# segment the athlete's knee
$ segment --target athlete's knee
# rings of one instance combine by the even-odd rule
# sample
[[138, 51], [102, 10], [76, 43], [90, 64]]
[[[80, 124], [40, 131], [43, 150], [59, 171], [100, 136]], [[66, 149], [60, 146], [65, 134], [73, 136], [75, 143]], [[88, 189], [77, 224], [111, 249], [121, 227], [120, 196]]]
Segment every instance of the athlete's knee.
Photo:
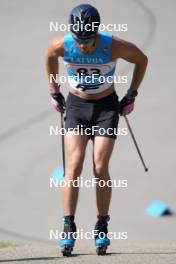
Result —
[[94, 174], [98, 179], [102, 179], [106, 180], [110, 179], [109, 173], [108, 170], [108, 166], [106, 164], [100, 163], [95, 163], [93, 168], [94, 172]]
[[72, 162], [74, 163], [70, 163], [67, 167], [66, 173], [67, 177], [67, 178], [71, 179], [75, 179], [79, 177], [82, 171], [83, 165], [83, 163], [81, 162]]

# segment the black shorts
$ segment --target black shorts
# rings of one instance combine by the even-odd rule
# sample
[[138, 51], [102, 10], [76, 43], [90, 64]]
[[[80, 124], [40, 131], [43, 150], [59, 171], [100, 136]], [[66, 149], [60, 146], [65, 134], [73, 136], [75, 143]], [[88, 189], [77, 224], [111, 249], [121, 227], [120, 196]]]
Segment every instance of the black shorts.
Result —
[[117, 139], [117, 133], [119, 117], [119, 103], [118, 96], [115, 91], [107, 96], [97, 100], [89, 99], [84, 99], [77, 96], [69, 92], [66, 102], [66, 115], [64, 119], [65, 121], [65, 127], [66, 131], [74, 131], [75, 134], [86, 134], [90, 137], [88, 138], [93, 140], [94, 136], [103, 136], [112, 138]]

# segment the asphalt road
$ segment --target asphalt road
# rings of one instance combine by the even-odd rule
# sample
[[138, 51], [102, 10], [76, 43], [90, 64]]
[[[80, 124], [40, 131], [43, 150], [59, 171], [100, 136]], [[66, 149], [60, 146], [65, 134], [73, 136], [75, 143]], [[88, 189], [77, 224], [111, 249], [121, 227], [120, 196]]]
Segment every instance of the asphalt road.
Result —
[[118, 248], [112, 247], [108, 252], [106, 256], [97, 256], [91, 248], [87, 247], [82, 247], [76, 248], [76, 252], [72, 256], [68, 258], [61, 255], [58, 251], [57, 247], [53, 246], [21, 246], [17, 248], [0, 250], [0, 262], [7, 263], [19, 263], [26, 264], [41, 263], [45, 264], [64, 263], [95, 263], [99, 264], [106, 263], [111, 263], [134, 264], [132, 263], [141, 264], [139, 263], [147, 264], [156, 263], [163, 264], [167, 263], [171, 264], [175, 264], [176, 251], [176, 247], [172, 245], [168, 246], [157, 246], [159, 247], [149, 245], [146, 247], [141, 247], [130, 245], [131, 246], [119, 247]]
[[[61, 145], [61, 137], [49, 135], [49, 125], [60, 125], [60, 116], [51, 108], [48, 83], [44, 65], [44, 58], [47, 46], [53, 37], [61, 32], [49, 32], [49, 21], [56, 21], [67, 24], [68, 13], [73, 6], [85, 1], [71, 0], [67, 2], [60, 0], [44, 1], [0, 0], [0, 28], [1, 36], [0, 61], [1, 67], [0, 78], [1, 82], [0, 113], [1, 126], [0, 135], [0, 241], [8, 241], [18, 244], [57, 244], [56, 239], [49, 240], [50, 229], [62, 231], [62, 219], [63, 214], [60, 188], [49, 188], [49, 179], [52, 173], [58, 166], [62, 166]], [[159, 200], [168, 204], [172, 211], [176, 212], [175, 145], [176, 126], [175, 121], [175, 68], [176, 43], [175, 30], [176, 18], [175, 14], [176, 4], [175, 0], [145, 0], [115, 0], [103, 1], [88, 1], [93, 4], [99, 9], [104, 24], [111, 23], [122, 24], [127, 22], [128, 32], [114, 32], [115, 35], [135, 43], [145, 52], [149, 59], [148, 69], [136, 102], [135, 111], [128, 117], [149, 169], [148, 173], [144, 172], [133, 144], [130, 135], [118, 137], [110, 165], [111, 178], [118, 180], [128, 180], [128, 188], [114, 188], [110, 210], [111, 218], [109, 229], [113, 232], [128, 232], [128, 240], [117, 239], [112, 242], [113, 246], [139, 245], [147, 248], [151, 243], [156, 246], [160, 244], [168, 245], [176, 243], [175, 229], [176, 225], [175, 215], [169, 217], [155, 218], [147, 216], [144, 212], [147, 206], [154, 200]], [[85, 231], [91, 230], [94, 226], [96, 218], [95, 195], [95, 190], [91, 188], [81, 188], [76, 217], [77, 225]], [[93, 176], [92, 167], [92, 146], [89, 142], [82, 175], [85, 179], [89, 179]], [[157, 263], [173, 263], [174, 255], [151, 255], [145, 254], [142, 263], [147, 263], [155, 258]], [[117, 74], [127, 75], [129, 82], [133, 66], [119, 60], [117, 67]], [[139, 263], [133, 261], [133, 255], [123, 255], [117, 256], [111, 255], [109, 261], [124, 258], [125, 263]], [[120, 97], [124, 94], [129, 85], [119, 84], [116, 89]], [[78, 256], [82, 263], [84, 257], [93, 263], [95, 256]], [[83, 239], [80, 244], [85, 247], [89, 246], [94, 242]], [[68, 93], [67, 86], [63, 85], [62, 90], [66, 97]], [[60, 74], [66, 74], [61, 60], [60, 69]], [[125, 122], [121, 118], [119, 127], [125, 127]]]

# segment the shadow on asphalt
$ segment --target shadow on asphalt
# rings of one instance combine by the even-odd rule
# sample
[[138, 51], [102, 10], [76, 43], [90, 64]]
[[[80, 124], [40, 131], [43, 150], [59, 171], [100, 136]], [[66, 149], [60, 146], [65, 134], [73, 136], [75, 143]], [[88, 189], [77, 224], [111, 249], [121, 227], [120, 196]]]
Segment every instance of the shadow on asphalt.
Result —
[[24, 261], [29, 261], [44, 260], [53, 260], [62, 258], [60, 257], [34, 257], [32, 258], [26, 258], [12, 259], [8, 259], [0, 260], [0, 262], [9, 262]]
[[[114, 252], [106, 253], [106, 255], [104, 255], [104, 257], [114, 255], [169, 255], [176, 254], [176, 251], [172, 251], [174, 252], [128, 252]], [[8, 259], [0, 260], [0, 262], [11, 262], [22, 261], [26, 261], [47, 260], [55, 260], [63, 258], [68, 258], [66, 257], [58, 256], [60, 257], [40, 257], [26, 258], [12, 259]], [[81, 256], [92, 255], [97, 255], [94, 253], [80, 253], [76, 254], [72, 254], [72, 256], [71, 257], [67, 257], [69, 258]]]

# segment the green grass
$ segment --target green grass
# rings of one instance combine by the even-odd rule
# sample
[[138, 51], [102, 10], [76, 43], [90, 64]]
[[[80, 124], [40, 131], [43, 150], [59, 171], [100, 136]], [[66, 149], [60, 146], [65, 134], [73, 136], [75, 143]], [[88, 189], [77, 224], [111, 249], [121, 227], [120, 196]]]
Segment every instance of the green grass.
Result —
[[14, 247], [17, 245], [7, 242], [1, 242], [0, 240], [0, 248]]

